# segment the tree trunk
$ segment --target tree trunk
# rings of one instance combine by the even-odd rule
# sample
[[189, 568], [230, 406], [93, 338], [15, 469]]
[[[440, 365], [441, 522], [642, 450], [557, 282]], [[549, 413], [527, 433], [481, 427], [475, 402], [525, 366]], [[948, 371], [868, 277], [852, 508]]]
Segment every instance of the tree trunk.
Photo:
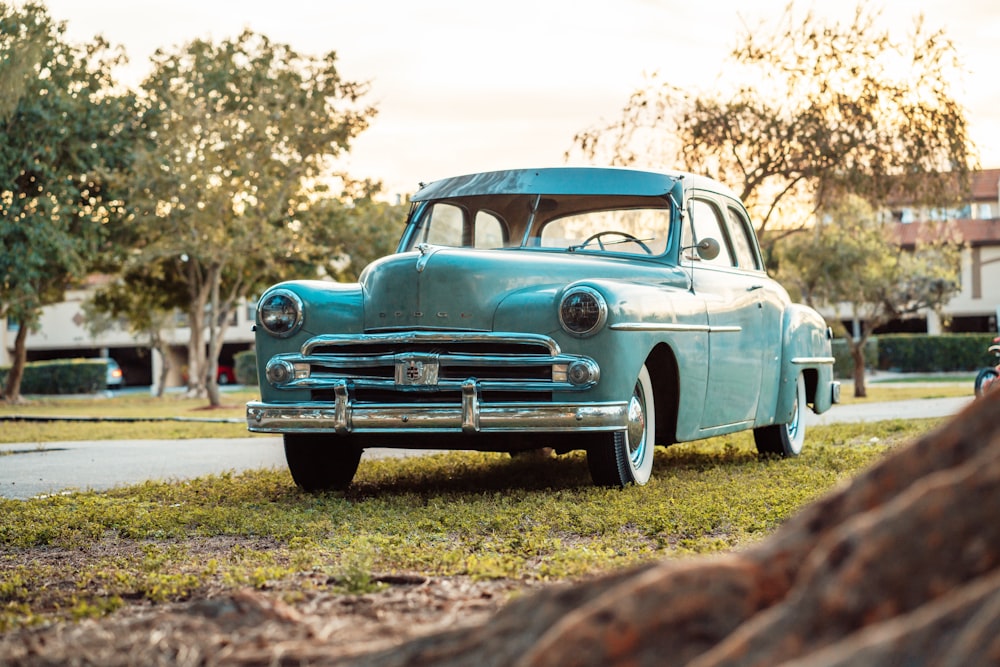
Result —
[[169, 358], [169, 347], [158, 331], [152, 337], [151, 343], [153, 348], [156, 349], [161, 359], [161, 366], [159, 379], [157, 385], [156, 397], [161, 398], [164, 394], [167, 380], [172, 367]]
[[188, 311], [190, 336], [188, 346], [188, 387], [187, 396], [194, 398], [205, 398], [207, 394], [206, 380], [207, 376], [207, 359], [205, 343], [205, 324], [206, 308], [209, 298], [212, 279], [210, 268], [208, 278], [201, 276], [200, 267], [196, 266], [194, 261], [190, 261], [188, 269], [189, 273], [189, 287], [191, 298]]
[[848, 342], [850, 354], [853, 361], [854, 396], [858, 398], [863, 398], [867, 397], [866, 384], [864, 351], [867, 343], [867, 336], [863, 336], [856, 340], [848, 336]]
[[9, 403], [23, 403], [20, 391], [26, 362], [26, 342], [28, 327], [26, 321], [18, 321], [19, 328], [16, 335], [12, 365], [6, 379], [6, 383], [3, 392], [4, 399]]
[[[210, 408], [221, 407], [221, 393], [218, 384], [218, 362], [228, 326], [228, 319], [235, 296], [232, 292], [224, 301], [220, 295], [222, 265], [213, 265], [208, 274], [210, 282], [210, 297], [209, 301], [211, 317], [208, 322], [208, 350], [206, 384]], [[234, 287], [234, 293], [239, 287]]]

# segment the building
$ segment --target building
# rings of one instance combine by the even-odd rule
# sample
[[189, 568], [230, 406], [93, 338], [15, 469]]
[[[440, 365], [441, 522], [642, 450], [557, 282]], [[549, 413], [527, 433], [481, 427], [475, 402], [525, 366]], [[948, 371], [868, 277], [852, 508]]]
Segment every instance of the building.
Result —
[[[67, 291], [64, 302], [44, 307], [37, 330], [30, 332], [26, 341], [28, 361], [66, 358], [113, 357], [122, 368], [127, 386], [153, 386], [161, 372], [163, 361], [158, 353], [150, 349], [148, 337], [134, 337], [122, 323], [114, 322], [105, 330], [96, 334], [90, 331], [84, 305], [94, 286], [86, 286], [82, 289]], [[234, 353], [252, 347], [255, 304], [241, 302], [237, 307], [227, 329], [219, 363], [232, 367]], [[187, 349], [190, 331], [182, 314], [178, 314], [173, 327], [163, 332], [170, 345], [171, 370], [166, 386], [181, 386], [185, 384]], [[0, 332], [0, 366], [10, 366], [17, 326], [8, 321]]]
[[973, 173], [969, 201], [956, 209], [918, 209], [905, 206], [894, 206], [892, 212], [894, 239], [905, 247], [913, 247], [918, 240], [943, 233], [966, 244], [962, 254], [961, 291], [943, 308], [944, 323], [933, 313], [912, 322], [897, 322], [890, 326], [894, 331], [959, 332], [997, 332], [1000, 313], [1000, 169], [988, 169]]

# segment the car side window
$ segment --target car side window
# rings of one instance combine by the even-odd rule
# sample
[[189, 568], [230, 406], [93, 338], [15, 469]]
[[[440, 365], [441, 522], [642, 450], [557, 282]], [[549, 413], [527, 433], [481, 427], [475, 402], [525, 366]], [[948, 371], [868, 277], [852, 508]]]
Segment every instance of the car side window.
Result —
[[[694, 246], [700, 241], [707, 238], [712, 238], [719, 242], [720, 251], [717, 257], [711, 260], [700, 260], [711, 265], [731, 267], [735, 264], [718, 210], [713, 204], [705, 200], [697, 199], [691, 199], [689, 209], [692, 220], [684, 224], [682, 235], [682, 246], [687, 247]], [[695, 249], [684, 251], [684, 260], [700, 259]], [[692, 226], [694, 235], [692, 238]]]
[[486, 211], [478, 211], [475, 218], [475, 247], [480, 248], [501, 248], [507, 245], [507, 236], [505, 232], [505, 224], [495, 215]]
[[501, 219], [494, 214], [487, 211], [478, 211], [471, 225], [468, 224], [467, 213], [465, 209], [457, 205], [440, 202], [434, 204], [423, 216], [417, 242], [443, 246], [456, 247], [501, 248], [505, 246], [507, 235], [505, 226]]
[[424, 216], [422, 223], [423, 231], [420, 237], [420, 242], [436, 245], [459, 247], [463, 246], [464, 211], [459, 207], [451, 204], [435, 203]]
[[742, 213], [733, 207], [728, 207], [727, 225], [738, 265], [742, 268], [750, 270], [761, 270], [761, 263], [754, 244], [752, 233], [749, 227], [749, 222]]

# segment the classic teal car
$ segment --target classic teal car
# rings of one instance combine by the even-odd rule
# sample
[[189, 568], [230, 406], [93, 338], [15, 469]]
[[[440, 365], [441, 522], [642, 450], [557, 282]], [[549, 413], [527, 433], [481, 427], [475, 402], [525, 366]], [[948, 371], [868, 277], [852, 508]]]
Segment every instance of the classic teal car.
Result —
[[748, 212], [733, 192], [714, 180], [691, 174], [596, 168], [555, 168], [491, 172], [448, 178], [421, 187], [414, 197], [396, 253], [366, 266], [357, 285], [308, 280], [279, 283], [266, 291], [257, 302], [256, 343], [261, 399], [246, 406], [250, 431], [283, 434], [287, 464], [297, 485], [312, 492], [349, 486], [364, 449], [375, 447], [455, 449], [519, 452], [550, 446], [558, 453], [585, 450], [593, 482], [611, 487], [648, 482], [655, 447], [752, 428], [759, 452], [791, 457], [802, 451], [805, 407], [821, 414], [839, 399], [839, 384], [832, 379], [831, 331], [814, 310], [791, 302], [786, 291], [766, 274]]

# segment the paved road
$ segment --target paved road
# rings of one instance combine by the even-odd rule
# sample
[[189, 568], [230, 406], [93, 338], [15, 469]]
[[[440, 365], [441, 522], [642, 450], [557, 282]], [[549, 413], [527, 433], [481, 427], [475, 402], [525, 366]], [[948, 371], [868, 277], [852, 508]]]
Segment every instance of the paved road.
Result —
[[[178, 480], [230, 471], [237, 472], [252, 469], [285, 467], [284, 455], [280, 437], [256, 436], [230, 439], [184, 440], [97, 441], [0, 444], [0, 497], [23, 499], [70, 489], [88, 489], [101, 490], [148, 480]], [[933, 399], [837, 406], [823, 415], [808, 414], [809, 424], [877, 421], [886, 419], [948, 416], [957, 412], [972, 398]], [[422, 451], [385, 449], [365, 451], [365, 457], [415, 455]]]

